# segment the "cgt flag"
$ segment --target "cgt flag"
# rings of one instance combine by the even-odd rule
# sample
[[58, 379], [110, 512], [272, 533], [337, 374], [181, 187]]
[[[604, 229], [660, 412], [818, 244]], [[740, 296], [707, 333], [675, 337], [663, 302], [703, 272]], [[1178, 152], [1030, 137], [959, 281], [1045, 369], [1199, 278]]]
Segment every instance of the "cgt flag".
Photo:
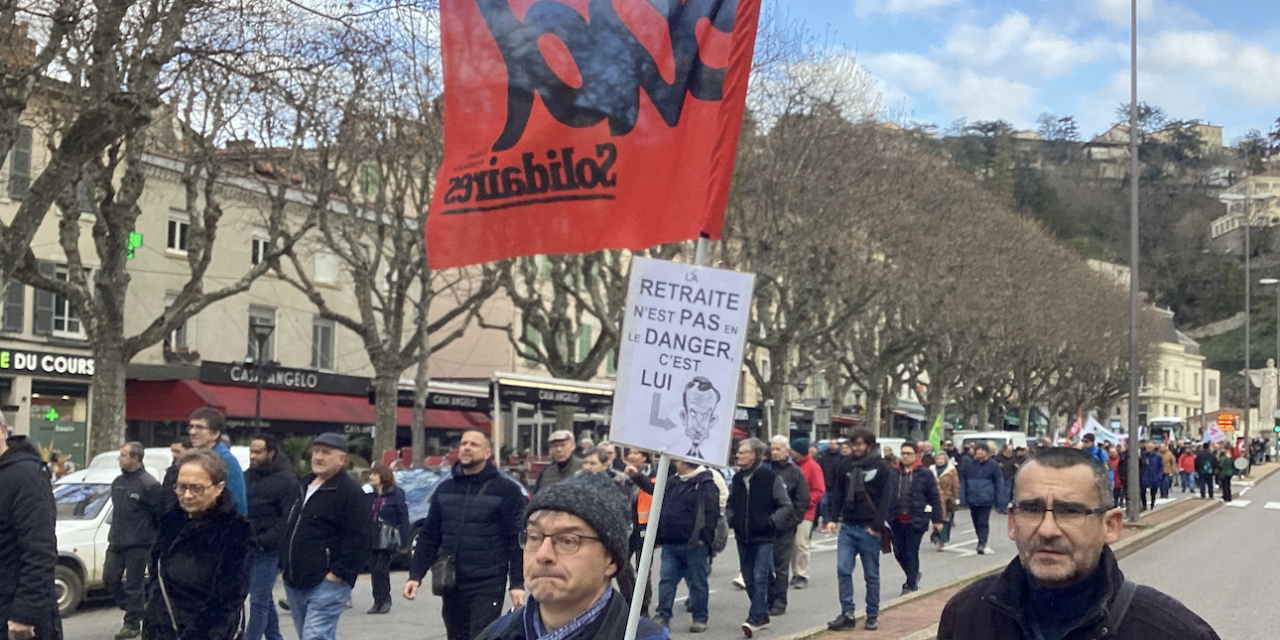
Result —
[[442, 55], [444, 63], [445, 154], [435, 188], [426, 234], [432, 268], [449, 268], [523, 255], [591, 252], [607, 248], [639, 249], [705, 235], [716, 240], [720, 237], [741, 126], [761, 0], [441, 0]]

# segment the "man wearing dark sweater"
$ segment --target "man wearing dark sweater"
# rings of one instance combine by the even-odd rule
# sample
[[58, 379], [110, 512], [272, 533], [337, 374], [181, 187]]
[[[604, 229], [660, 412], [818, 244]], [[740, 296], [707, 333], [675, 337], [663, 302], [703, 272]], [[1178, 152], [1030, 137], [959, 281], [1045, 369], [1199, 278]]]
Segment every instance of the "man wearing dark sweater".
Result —
[[785, 484], [765, 463], [768, 448], [760, 439], [751, 438], [740, 443], [736, 460], [740, 471], [734, 476], [726, 513], [728, 525], [734, 531], [739, 557], [739, 563], [751, 603], [747, 620], [741, 625], [746, 638], [752, 638], [755, 633], [768, 627], [770, 622], [767, 606], [770, 573], [773, 567], [773, 548], [777, 533], [791, 522], [792, 506]]
[[850, 436], [851, 455], [839, 465], [829, 488], [831, 513], [837, 514], [838, 522], [830, 522], [825, 529], [830, 534], [839, 533], [837, 552], [837, 579], [841, 613], [827, 625], [833, 630], [846, 630], [856, 628], [856, 610], [852, 577], [857, 558], [861, 557], [867, 592], [866, 597], [867, 617], [864, 626], [869, 630], [877, 629], [880, 594], [879, 571], [881, 536], [892, 500], [892, 488], [889, 481], [890, 469], [879, 453], [874, 434], [869, 429], [859, 428]]

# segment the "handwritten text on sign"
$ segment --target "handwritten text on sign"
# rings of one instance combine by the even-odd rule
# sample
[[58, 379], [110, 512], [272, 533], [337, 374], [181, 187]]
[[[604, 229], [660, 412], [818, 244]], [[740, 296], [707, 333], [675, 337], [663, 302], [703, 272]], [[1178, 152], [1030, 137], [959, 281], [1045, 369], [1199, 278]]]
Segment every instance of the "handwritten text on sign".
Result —
[[727, 463], [753, 284], [754, 275], [640, 258], [633, 264], [619, 358], [618, 385], [615, 393], [612, 441], [655, 451], [664, 451], [676, 458], [721, 466]]

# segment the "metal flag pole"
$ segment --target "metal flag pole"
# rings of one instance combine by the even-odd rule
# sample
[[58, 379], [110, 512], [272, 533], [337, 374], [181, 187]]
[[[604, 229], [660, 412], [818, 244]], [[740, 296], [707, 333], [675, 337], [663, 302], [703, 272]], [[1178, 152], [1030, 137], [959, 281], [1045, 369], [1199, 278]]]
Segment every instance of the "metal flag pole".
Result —
[[[635, 640], [646, 589], [651, 571], [652, 560], [655, 549], [657, 531], [662, 512], [662, 507], [672, 458], [664, 451], [660, 451], [647, 529], [643, 541], [640, 563], [636, 571], [636, 583], [631, 603], [624, 640]], [[704, 236], [698, 239], [695, 254], [695, 266], [705, 266], [708, 245], [708, 239]]]
[[1131, 88], [1129, 144], [1130, 158], [1130, 282], [1129, 362], [1130, 372], [1128, 419], [1128, 476], [1125, 480], [1128, 499], [1127, 517], [1132, 524], [1138, 522], [1141, 511], [1139, 479], [1139, 411], [1141, 376], [1139, 357], [1139, 215], [1139, 119], [1137, 63], [1137, 27], [1137, 0], [1131, 1]]

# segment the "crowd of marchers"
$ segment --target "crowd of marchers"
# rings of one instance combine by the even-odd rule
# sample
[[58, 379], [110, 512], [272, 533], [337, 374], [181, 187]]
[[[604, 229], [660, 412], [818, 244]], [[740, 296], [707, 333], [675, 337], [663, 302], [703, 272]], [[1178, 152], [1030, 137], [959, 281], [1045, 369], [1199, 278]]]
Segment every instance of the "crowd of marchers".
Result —
[[[121, 473], [112, 486], [113, 517], [106, 579], [125, 617], [117, 639], [280, 639], [278, 608], [288, 610], [300, 640], [333, 640], [361, 571], [369, 567], [375, 603], [368, 614], [385, 614], [391, 607], [390, 563], [395, 554], [413, 554], [401, 595], [412, 602], [424, 587], [441, 598], [441, 619], [449, 640], [622, 640], [634, 594], [643, 590], [639, 638], [666, 638], [673, 623], [676, 587], [686, 582], [691, 633], [706, 632], [709, 619], [707, 574], [732, 537], [748, 602], [742, 633], [752, 639], [787, 611], [787, 591], [810, 587], [810, 539], [818, 529], [837, 536], [837, 616], [828, 625], [834, 630], [879, 628], [881, 555], [891, 553], [907, 575], [903, 594], [921, 588], [920, 551], [926, 533], [939, 552], [946, 547], [957, 510], [967, 509], [978, 534], [978, 553], [987, 552], [991, 510], [1003, 513], [1018, 555], [1003, 572], [960, 590], [942, 613], [938, 638], [1217, 638], [1210, 626], [1167, 594], [1125, 580], [1110, 549], [1122, 531], [1116, 484], [1125, 476], [1124, 457], [1086, 435], [1075, 449], [1041, 442], [1029, 450], [966, 441], [963, 449], [912, 442], [881, 451], [872, 432], [863, 428], [821, 450], [806, 439], [741, 440], [735, 448], [735, 466], [725, 472], [677, 460], [671, 466], [657, 527], [650, 527], [656, 468], [646, 452], [632, 449], [622, 458], [610, 443], [580, 448], [569, 430], [548, 437], [553, 461], [534, 481], [531, 495], [493, 463], [492, 443], [482, 430], [464, 431], [453, 472], [434, 489], [427, 516], [411, 541], [405, 496], [386, 467], [372, 469], [367, 492], [347, 472], [347, 442], [342, 434], [322, 433], [311, 442], [309, 475], [298, 479], [270, 436], [253, 437], [250, 469], [242, 471], [223, 440], [223, 415], [207, 407], [191, 414], [188, 442], [175, 445], [175, 463], [159, 483], [143, 469], [141, 445], [126, 442], [119, 451]], [[54, 505], [47, 470], [29, 441], [5, 433], [0, 452], [0, 614], [11, 640], [61, 639], [52, 581], [56, 552]], [[1209, 493], [1234, 465], [1230, 448], [1186, 447], [1176, 454], [1161, 444], [1143, 442], [1141, 477], [1153, 503], [1178, 475], [1189, 492], [1189, 474]], [[651, 583], [636, 584], [646, 536], [662, 550], [654, 609]], [[860, 561], [865, 589], [865, 614], [858, 616], [853, 576]], [[275, 603], [272, 593], [281, 578], [287, 598]]]

